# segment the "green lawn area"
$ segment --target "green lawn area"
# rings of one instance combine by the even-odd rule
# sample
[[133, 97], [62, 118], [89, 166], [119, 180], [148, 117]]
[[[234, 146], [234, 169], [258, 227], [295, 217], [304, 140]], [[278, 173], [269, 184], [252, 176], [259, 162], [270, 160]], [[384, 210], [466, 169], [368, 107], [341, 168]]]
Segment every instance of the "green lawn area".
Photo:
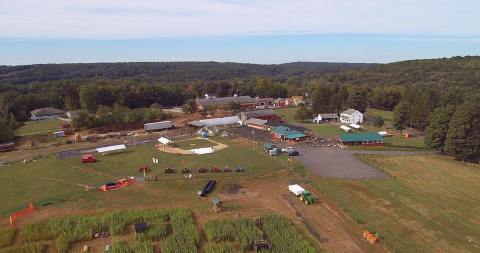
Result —
[[388, 111], [371, 108], [367, 108], [365, 115], [371, 117], [375, 117], [380, 116], [384, 119], [385, 123], [389, 123], [390, 126], [393, 120], [393, 113], [392, 111]]
[[193, 139], [189, 140], [175, 141], [174, 143], [176, 147], [181, 149], [188, 150], [198, 148], [211, 147], [217, 145], [217, 144], [205, 139]]
[[275, 109], [275, 111], [279, 116], [283, 117], [283, 120], [287, 122], [298, 123], [300, 123], [294, 118], [296, 111], [300, 108], [298, 107], [287, 107], [283, 108], [279, 108]]
[[478, 252], [480, 248], [480, 197], [478, 193], [480, 189], [480, 165], [465, 165], [447, 157], [437, 156], [411, 156], [397, 157], [363, 156], [362, 159], [376, 167], [394, 176], [394, 179], [362, 181], [358, 180], [320, 179], [312, 176], [312, 185], [326, 195], [335, 202], [368, 230], [378, 231], [385, 237], [384, 241], [393, 252]]
[[[103, 208], [107, 207], [120, 208], [124, 205], [135, 205], [162, 201], [175, 203], [178, 198], [194, 196], [207, 180], [213, 177], [222, 182], [219, 187], [225, 184], [256, 178], [263, 174], [287, 167], [287, 158], [282, 156], [275, 158], [264, 155], [261, 147], [243, 144], [237, 144], [231, 141], [222, 141], [215, 139], [215, 141], [226, 143], [229, 147], [211, 154], [203, 155], [180, 155], [162, 152], [157, 149], [152, 145], [143, 145], [135, 147], [129, 147], [126, 152], [102, 156], [96, 155], [99, 162], [92, 164], [82, 164], [79, 157], [60, 159], [52, 155], [47, 158], [24, 164], [20, 162], [14, 162], [0, 169], [0, 178], [4, 179], [0, 187], [3, 196], [0, 208], [0, 215], [6, 215], [14, 211], [25, 208], [29, 200], [36, 205], [47, 202], [57, 202], [63, 198], [67, 201], [74, 200], [82, 204], [82, 208]], [[127, 176], [140, 176], [139, 168], [144, 165], [148, 165], [152, 170], [151, 175], [158, 175], [159, 181], [146, 184], [144, 188], [133, 187], [127, 191], [116, 191], [109, 193], [93, 191], [85, 191], [83, 185], [98, 186], [108, 181]], [[182, 168], [187, 167], [195, 170], [201, 166], [209, 168], [214, 166], [234, 168], [237, 164], [241, 166], [247, 171], [240, 173], [220, 173], [216, 174], [208, 173], [203, 174], [193, 173], [195, 181], [186, 181], [180, 172]], [[164, 174], [165, 167], [175, 167], [178, 172], [171, 174]], [[182, 189], [174, 194], [160, 194], [156, 191], [167, 192], [172, 189]], [[152, 164], [152, 158], [159, 158], [159, 164]], [[203, 203], [208, 211], [208, 203]]]
[[337, 136], [341, 133], [344, 132], [336, 125], [332, 125], [327, 123], [325, 124], [303, 124], [303, 125], [311, 130], [314, 134], [325, 137], [330, 137]]
[[31, 121], [24, 123], [26, 124], [16, 130], [16, 135], [21, 136], [25, 136], [41, 134], [45, 134], [54, 132], [56, 130], [61, 130], [61, 126], [63, 122], [63, 121], [56, 119], [50, 119], [48, 120]]

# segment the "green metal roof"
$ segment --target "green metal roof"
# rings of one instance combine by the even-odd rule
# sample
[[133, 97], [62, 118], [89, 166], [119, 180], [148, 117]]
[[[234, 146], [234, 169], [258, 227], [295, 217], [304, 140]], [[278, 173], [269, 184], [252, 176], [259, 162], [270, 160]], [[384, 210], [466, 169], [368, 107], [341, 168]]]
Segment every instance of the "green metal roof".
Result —
[[365, 132], [361, 133], [344, 133], [340, 134], [340, 141], [343, 142], [355, 142], [370, 141], [374, 141], [383, 140], [383, 136], [382, 136], [376, 132]]
[[306, 136], [302, 133], [298, 131], [289, 129], [288, 127], [284, 126], [273, 127], [272, 132], [273, 132], [281, 135], [288, 139], [291, 139], [302, 138]]

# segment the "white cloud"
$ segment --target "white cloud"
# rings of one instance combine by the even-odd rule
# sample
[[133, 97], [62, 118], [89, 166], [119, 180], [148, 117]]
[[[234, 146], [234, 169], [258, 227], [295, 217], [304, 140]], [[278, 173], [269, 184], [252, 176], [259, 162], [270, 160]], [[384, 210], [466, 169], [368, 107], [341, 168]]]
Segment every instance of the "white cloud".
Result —
[[183, 36], [234, 36], [276, 34], [315, 33], [350, 33], [447, 35], [480, 36], [478, 25], [480, 21], [480, 2], [476, 0], [392, 0], [269, 0], [258, 1], [244, 0], [92, 0], [0, 0], [0, 38], [87, 38], [91, 39], [176, 37]]

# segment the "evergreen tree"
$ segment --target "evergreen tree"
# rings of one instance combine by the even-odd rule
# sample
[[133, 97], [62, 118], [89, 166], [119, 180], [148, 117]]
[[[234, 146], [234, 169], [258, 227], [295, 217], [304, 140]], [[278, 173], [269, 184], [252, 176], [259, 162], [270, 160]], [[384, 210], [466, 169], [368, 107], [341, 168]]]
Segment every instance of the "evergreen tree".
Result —
[[409, 102], [400, 102], [395, 108], [393, 112], [393, 125], [396, 129], [400, 130], [405, 128], [404, 127], [407, 123], [410, 117], [410, 110], [411, 106]]
[[333, 94], [333, 90], [330, 85], [322, 84], [316, 88], [312, 95], [312, 112], [316, 114], [321, 113], [326, 113], [331, 112], [332, 108], [331, 99]]
[[450, 121], [445, 143], [445, 151], [459, 160], [477, 163], [480, 161], [480, 111], [478, 110], [480, 107], [480, 102], [466, 102], [457, 108]]
[[313, 118], [312, 113], [307, 107], [303, 106], [301, 106], [296, 112], [294, 117], [295, 117], [296, 120], [303, 121], [311, 120]]
[[365, 89], [356, 87], [352, 87], [348, 93], [348, 97], [346, 103], [347, 107], [358, 110], [359, 111], [363, 113], [366, 111], [367, 100], [366, 91]]
[[428, 148], [439, 149], [443, 149], [449, 125], [451, 118], [455, 111], [455, 107], [452, 105], [443, 106], [438, 108], [433, 112], [428, 120], [428, 125], [425, 132], [426, 135], [424, 140], [425, 144]]
[[15, 135], [14, 134], [14, 130], [6, 120], [0, 119], [0, 143], [2, 143], [9, 142], [13, 140]]

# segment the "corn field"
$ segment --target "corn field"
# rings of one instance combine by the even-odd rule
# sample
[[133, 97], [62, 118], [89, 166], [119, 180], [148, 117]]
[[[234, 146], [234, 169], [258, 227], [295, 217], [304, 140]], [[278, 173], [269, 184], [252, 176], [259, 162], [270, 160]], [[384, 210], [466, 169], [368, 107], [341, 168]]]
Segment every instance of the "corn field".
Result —
[[262, 229], [265, 235], [268, 239], [272, 246], [272, 252], [279, 253], [295, 253], [299, 252], [306, 253], [315, 253], [316, 250], [307, 239], [305, 239], [301, 233], [294, 227], [290, 220], [285, 217], [276, 215], [265, 215], [261, 217], [262, 225]]
[[205, 225], [205, 232], [209, 241], [214, 242], [230, 241], [238, 243], [239, 248], [243, 251], [247, 251], [252, 249], [255, 240], [262, 239], [262, 234], [261, 230], [257, 227], [252, 219], [241, 219], [233, 221], [227, 220], [216, 220], [209, 222]]
[[[115, 212], [99, 216], [76, 216], [47, 220], [27, 225], [20, 231], [20, 237], [25, 243], [51, 240], [55, 241], [56, 251], [62, 253], [68, 251], [72, 243], [91, 240], [94, 234], [108, 231], [113, 236], [122, 235], [125, 231], [126, 227], [139, 222], [144, 222], [148, 224], [148, 228], [145, 233], [136, 235], [136, 239], [134, 243], [117, 242], [112, 248], [116, 252], [152, 252], [151, 241], [161, 241], [162, 252], [196, 252], [199, 241], [199, 236], [190, 211], [183, 209], [160, 209], [158, 210], [132, 210]], [[171, 227], [170, 235], [167, 229], [169, 223]]]
[[5, 229], [0, 229], [0, 248], [10, 246], [12, 243], [14, 238], [15, 232], [13, 229], [7, 228], [3, 228]]
[[210, 242], [204, 246], [204, 249], [205, 253], [237, 253], [240, 251], [237, 251], [232, 247], [231, 243], [227, 242], [220, 242], [216, 243]]
[[44, 244], [38, 243], [29, 243], [27, 244], [12, 246], [0, 249], [0, 253], [42, 253], [45, 251], [46, 247]]

